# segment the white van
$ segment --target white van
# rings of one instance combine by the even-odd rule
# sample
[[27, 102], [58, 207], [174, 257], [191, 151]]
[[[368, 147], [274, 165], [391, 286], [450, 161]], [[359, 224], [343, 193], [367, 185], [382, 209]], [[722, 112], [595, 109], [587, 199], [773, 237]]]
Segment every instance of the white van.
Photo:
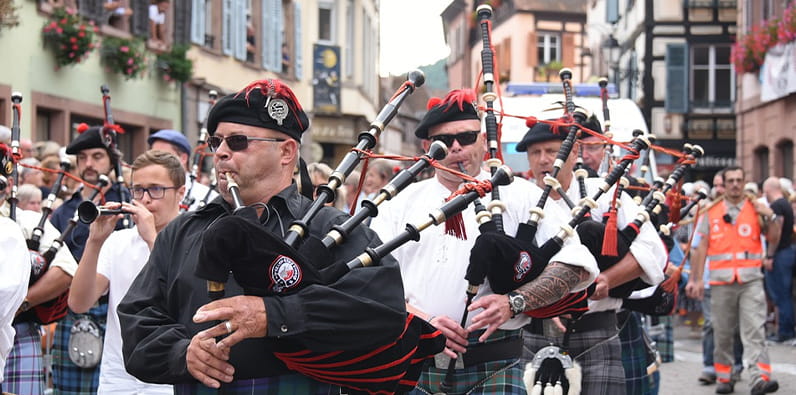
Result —
[[[564, 97], [562, 84], [546, 83], [529, 83], [525, 84], [509, 83], [504, 90], [502, 101], [505, 113], [520, 116], [533, 116], [543, 120], [563, 116], [563, 110], [543, 111], [557, 106], [556, 102], [564, 102]], [[610, 131], [615, 141], [624, 142], [632, 140], [632, 132], [637, 129], [649, 135], [648, 127], [638, 106], [631, 99], [609, 98], [617, 93], [614, 84], [608, 84], [609, 97], [608, 104], [611, 123]], [[524, 118], [504, 117], [503, 121], [501, 141], [504, 161], [516, 175], [529, 169], [525, 152], [516, 152], [516, 145], [528, 131]], [[596, 83], [575, 85], [573, 100], [575, 105], [583, 107], [595, 114], [604, 128], [602, 101], [599, 96], [600, 88]], [[656, 176], [655, 153], [649, 156], [649, 172], [644, 175], [650, 185]], [[631, 169], [630, 176], [639, 177], [642, 159], [639, 158]], [[620, 148], [615, 146], [614, 157], [623, 155]], [[495, 108], [500, 109], [500, 103], [496, 100]], [[643, 159], [647, 153], [642, 153]]]

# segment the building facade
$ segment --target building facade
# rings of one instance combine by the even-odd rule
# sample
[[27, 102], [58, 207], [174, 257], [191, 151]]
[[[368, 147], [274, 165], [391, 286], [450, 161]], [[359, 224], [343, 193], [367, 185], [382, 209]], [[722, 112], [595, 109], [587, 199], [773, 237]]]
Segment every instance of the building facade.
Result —
[[[53, 140], [63, 145], [67, 144], [77, 135], [76, 126], [82, 122], [92, 125], [103, 124], [104, 114], [101, 87], [105, 83], [110, 89], [112, 114], [115, 122], [124, 127], [125, 133], [119, 136], [119, 147], [128, 161], [146, 148], [146, 138], [151, 132], [164, 128], [180, 128], [180, 90], [172, 83], [164, 82], [158, 73], [153, 72], [136, 79], [129, 79], [108, 69], [100, 60], [98, 47], [79, 63], [58, 68], [52, 49], [43, 45], [42, 28], [52, 21], [54, 8], [65, 5], [76, 11], [76, 2], [23, 1], [16, 3], [19, 26], [0, 30], [0, 49], [8, 61], [0, 62], [0, 123], [10, 126], [12, 120], [10, 98], [13, 90], [22, 93], [21, 137], [37, 141]], [[98, 20], [97, 27], [99, 37], [132, 37], [132, 32], [110, 27], [108, 23]]]
[[[762, 70], [740, 74], [737, 79], [737, 95], [736, 112], [738, 128], [738, 136], [736, 146], [739, 164], [747, 171], [747, 179], [761, 182], [769, 176], [785, 177], [792, 180], [796, 174], [793, 150], [796, 133], [796, 95], [792, 87], [796, 78], [796, 63], [793, 59], [794, 43], [782, 44], [768, 50]], [[738, 17], [739, 35], [749, 34], [755, 26], [762, 26], [778, 18], [782, 18], [785, 13], [793, 14], [794, 10], [792, 2], [780, 1], [756, 1], [747, 0], [738, 2]]]
[[[335, 165], [355, 143], [359, 132], [366, 129], [381, 105], [378, 70], [379, 26], [378, 0], [171, 0], [165, 14], [161, 37], [153, 37], [149, 19], [150, 1], [121, 0], [117, 9], [107, 9], [103, 0], [28, 0], [19, 3], [19, 26], [0, 30], [0, 49], [13, 61], [0, 63], [0, 122], [10, 124], [10, 98], [12, 90], [23, 93], [22, 135], [35, 141], [50, 140], [66, 145], [75, 135], [75, 126], [81, 122], [100, 124], [104, 118], [100, 89], [102, 83], [110, 86], [114, 119], [126, 129], [119, 144], [128, 160], [146, 150], [148, 134], [163, 128], [182, 130], [192, 142], [196, 141], [209, 106], [209, 90], [216, 90], [221, 95], [235, 92], [257, 79], [280, 78], [292, 87], [310, 118], [311, 126], [302, 146], [302, 154], [308, 162], [322, 161]], [[97, 26], [98, 46], [108, 38], [143, 38], [148, 71], [141, 77], [127, 79], [100, 63], [99, 48], [78, 64], [57, 69], [52, 51], [43, 45], [42, 28], [51, 21], [54, 10], [64, 6]], [[165, 80], [155, 58], [175, 45], [189, 45], [188, 58], [194, 63], [192, 76], [185, 84]]]
[[[687, 0], [675, 2], [663, 0], [597, 0], [590, 3], [588, 24], [589, 44], [598, 61], [593, 72], [609, 76], [609, 80], [617, 84], [620, 96], [630, 98], [638, 103], [658, 144], [665, 147], [680, 150], [685, 142], [699, 144], [707, 151], [691, 173], [692, 178], [709, 179], [715, 171], [735, 163], [736, 124], [734, 111], [736, 78], [730, 59], [730, 52], [736, 30], [736, 0]], [[656, 152], [657, 163], [662, 174], [674, 168], [674, 157]]]
[[[520, 82], [559, 81], [558, 72], [563, 66], [573, 70], [573, 82], [578, 83], [588, 79], [592, 53], [586, 46], [586, 16], [587, 0], [566, 0], [553, 2], [540, 0], [506, 0], [491, 2], [493, 9], [491, 43], [495, 50], [495, 62], [501, 82]], [[481, 69], [482, 35], [475, 10], [480, 2], [469, 0], [454, 0], [441, 14], [447, 42], [451, 50], [447, 65], [450, 88], [473, 87]]]

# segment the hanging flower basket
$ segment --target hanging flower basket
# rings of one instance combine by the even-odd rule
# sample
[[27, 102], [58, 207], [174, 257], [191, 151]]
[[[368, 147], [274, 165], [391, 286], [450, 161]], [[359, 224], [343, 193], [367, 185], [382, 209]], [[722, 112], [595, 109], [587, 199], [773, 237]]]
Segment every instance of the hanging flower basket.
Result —
[[58, 8], [54, 10], [49, 22], [44, 25], [42, 29], [43, 38], [45, 45], [53, 50], [56, 60], [56, 70], [61, 67], [79, 63], [86, 58], [95, 47], [94, 41], [96, 32], [99, 30], [91, 21], [85, 23], [72, 10], [68, 11], [63, 8]]
[[777, 44], [786, 44], [796, 40], [796, 2], [787, 7], [780, 18], [774, 18], [752, 27], [748, 33], [742, 36], [738, 36], [731, 52], [731, 59], [737, 73], [755, 73], [759, 71], [764, 62], [766, 53]]
[[173, 45], [170, 51], [158, 54], [156, 63], [158, 70], [161, 71], [163, 80], [168, 82], [173, 81], [177, 81], [181, 83], [185, 83], [191, 78], [193, 69], [193, 64], [192, 60], [188, 59], [186, 55], [189, 48], [189, 45]]
[[126, 79], [140, 78], [144, 73], [146, 69], [146, 54], [143, 41], [139, 39], [128, 39], [113, 37], [105, 37], [102, 42], [102, 46], [100, 52], [103, 64], [108, 72], [115, 72], [124, 75]]

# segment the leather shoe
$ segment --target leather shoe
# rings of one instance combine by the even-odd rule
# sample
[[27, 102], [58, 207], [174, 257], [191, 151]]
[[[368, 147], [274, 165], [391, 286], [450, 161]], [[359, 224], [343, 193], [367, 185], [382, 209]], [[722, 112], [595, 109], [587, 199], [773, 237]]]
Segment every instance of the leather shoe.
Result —
[[713, 373], [706, 372], [702, 372], [701, 376], [698, 379], [699, 383], [703, 385], [710, 385], [715, 384], [716, 380], [716, 375]]
[[734, 392], [734, 383], [730, 382], [719, 382], [717, 385], [715, 392], [718, 394], [729, 394]]
[[777, 391], [779, 387], [777, 380], [768, 380], [768, 381], [760, 379], [752, 386], [751, 393], [753, 395], [763, 395], [768, 393], [772, 393]]

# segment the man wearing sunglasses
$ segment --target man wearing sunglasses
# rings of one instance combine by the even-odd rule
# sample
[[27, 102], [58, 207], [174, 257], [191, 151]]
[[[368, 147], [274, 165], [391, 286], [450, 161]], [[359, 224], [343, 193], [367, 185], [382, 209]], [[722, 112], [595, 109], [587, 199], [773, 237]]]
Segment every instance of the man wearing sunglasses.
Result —
[[83, 255], [73, 280], [69, 298], [69, 306], [75, 313], [84, 313], [103, 295], [109, 295], [107, 326], [104, 341], [99, 380], [99, 393], [127, 393], [170, 394], [174, 392], [171, 386], [142, 383], [125, 371], [122, 354], [122, 335], [116, 310], [119, 303], [148, 259], [157, 235], [179, 212], [179, 204], [184, 192], [184, 170], [178, 158], [169, 152], [150, 150], [142, 154], [133, 162], [131, 180], [133, 201], [129, 203], [109, 202], [106, 206], [113, 209], [120, 208], [131, 215], [136, 227], [114, 231], [114, 225], [123, 214], [100, 216], [90, 225], [90, 232]]
[[[273, 353], [274, 348], [287, 342], [315, 350], [347, 350], [365, 348], [394, 341], [404, 329], [406, 318], [399, 268], [391, 257], [385, 257], [379, 266], [353, 270], [331, 284], [315, 284], [275, 296], [243, 296], [241, 286], [231, 277], [225, 285], [225, 297], [211, 302], [206, 282], [195, 275], [201, 250], [212, 248], [223, 250], [228, 247], [206, 243], [214, 224], [235, 221], [234, 202], [228, 188], [233, 179], [239, 186], [239, 196], [244, 204], [256, 210], [257, 216], [246, 225], [259, 226], [274, 237], [282, 239], [291, 223], [305, 214], [313, 202], [298, 193], [293, 177], [302, 134], [308, 127], [308, 118], [291, 90], [279, 80], [254, 81], [243, 90], [220, 99], [208, 116], [209, 144], [215, 152], [214, 163], [219, 179], [220, 196], [201, 209], [178, 217], [159, 234], [147, 264], [133, 284], [118, 309], [124, 340], [123, 349], [127, 371], [143, 381], [175, 384], [175, 394], [204, 393], [220, 387], [225, 393], [292, 393], [313, 394], [340, 393], [340, 387], [319, 382], [290, 370]], [[325, 261], [311, 262], [319, 268], [353, 259], [367, 248], [380, 245], [377, 235], [364, 226], [358, 226], [342, 245], [332, 250]], [[273, 266], [269, 280], [291, 287], [302, 278], [302, 267], [288, 256], [261, 262]], [[335, 225], [344, 222], [349, 216], [332, 207], [323, 207], [308, 226], [308, 234], [321, 238]], [[251, 252], [231, 250], [223, 255], [232, 260]]]
[[[425, 318], [447, 337], [446, 348], [422, 374], [417, 388], [428, 393], [444, 392], [442, 385], [451, 357], [457, 360], [450, 393], [496, 394], [526, 394], [526, 389], [522, 380], [524, 366], [520, 362], [522, 347], [521, 328], [529, 322], [529, 317], [519, 313], [552, 304], [568, 293], [586, 288], [597, 274], [596, 264], [584, 247], [574, 239], [569, 239], [540, 276], [507, 295], [494, 294], [488, 284], [481, 286], [473, 302], [465, 326], [460, 325], [468, 282], [465, 278], [472, 251], [480, 232], [473, 208], [467, 208], [460, 217], [464, 232], [442, 225], [424, 230], [418, 243], [409, 243], [393, 252], [401, 267], [408, 309]], [[432, 141], [441, 141], [448, 146], [448, 155], [439, 162], [445, 166], [481, 180], [490, 178], [489, 172], [483, 168], [483, 159], [487, 149], [474, 94], [471, 90], [452, 90], [444, 99], [432, 98], [428, 104], [429, 109], [414, 134], [422, 140], [423, 149], [427, 151]], [[407, 223], [414, 223], [442, 205], [450, 194], [464, 185], [461, 177], [438, 169], [434, 177], [408, 186], [405, 191], [383, 204], [370, 226], [386, 241], [402, 232]], [[519, 224], [527, 219], [529, 210], [541, 194], [541, 189], [516, 176], [512, 184], [499, 188], [500, 197], [507, 209], [503, 214], [503, 226], [508, 236], [515, 236]], [[558, 230], [556, 218], [563, 218], [567, 213], [553, 210], [546, 215], [553, 218], [536, 233], [537, 241], [544, 241]], [[554, 278], [559, 279], [553, 287], [541, 284]], [[510, 296], [519, 301], [522, 306], [510, 305]], [[490, 199], [489, 194], [481, 200], [487, 205]]]
[[[69, 342], [72, 326], [79, 317], [70, 311], [57, 325], [53, 343], [53, 383], [57, 393], [74, 394], [93, 393], [97, 391], [99, 381], [99, 366], [88, 368], [78, 366], [69, 358]], [[66, 154], [76, 155], [78, 176], [88, 183], [95, 185], [98, 181], [101, 174], [111, 179], [116, 179], [109, 175], [117, 161], [121, 161], [121, 153], [105, 145], [101, 126], [93, 126], [80, 133], [66, 148]], [[60, 231], [64, 231], [80, 203], [91, 195], [93, 189], [83, 186], [53, 213], [50, 221]], [[72, 232], [65, 242], [76, 261], [80, 261], [89, 233], [89, 225], [78, 222]], [[108, 304], [108, 296], [102, 296], [97, 305], [81, 316], [93, 320], [101, 329], [101, 334], [104, 333]], [[124, 193], [128, 193], [123, 185], [115, 183], [102, 190], [106, 201], [121, 201]], [[120, 220], [115, 229], [123, 228]]]

